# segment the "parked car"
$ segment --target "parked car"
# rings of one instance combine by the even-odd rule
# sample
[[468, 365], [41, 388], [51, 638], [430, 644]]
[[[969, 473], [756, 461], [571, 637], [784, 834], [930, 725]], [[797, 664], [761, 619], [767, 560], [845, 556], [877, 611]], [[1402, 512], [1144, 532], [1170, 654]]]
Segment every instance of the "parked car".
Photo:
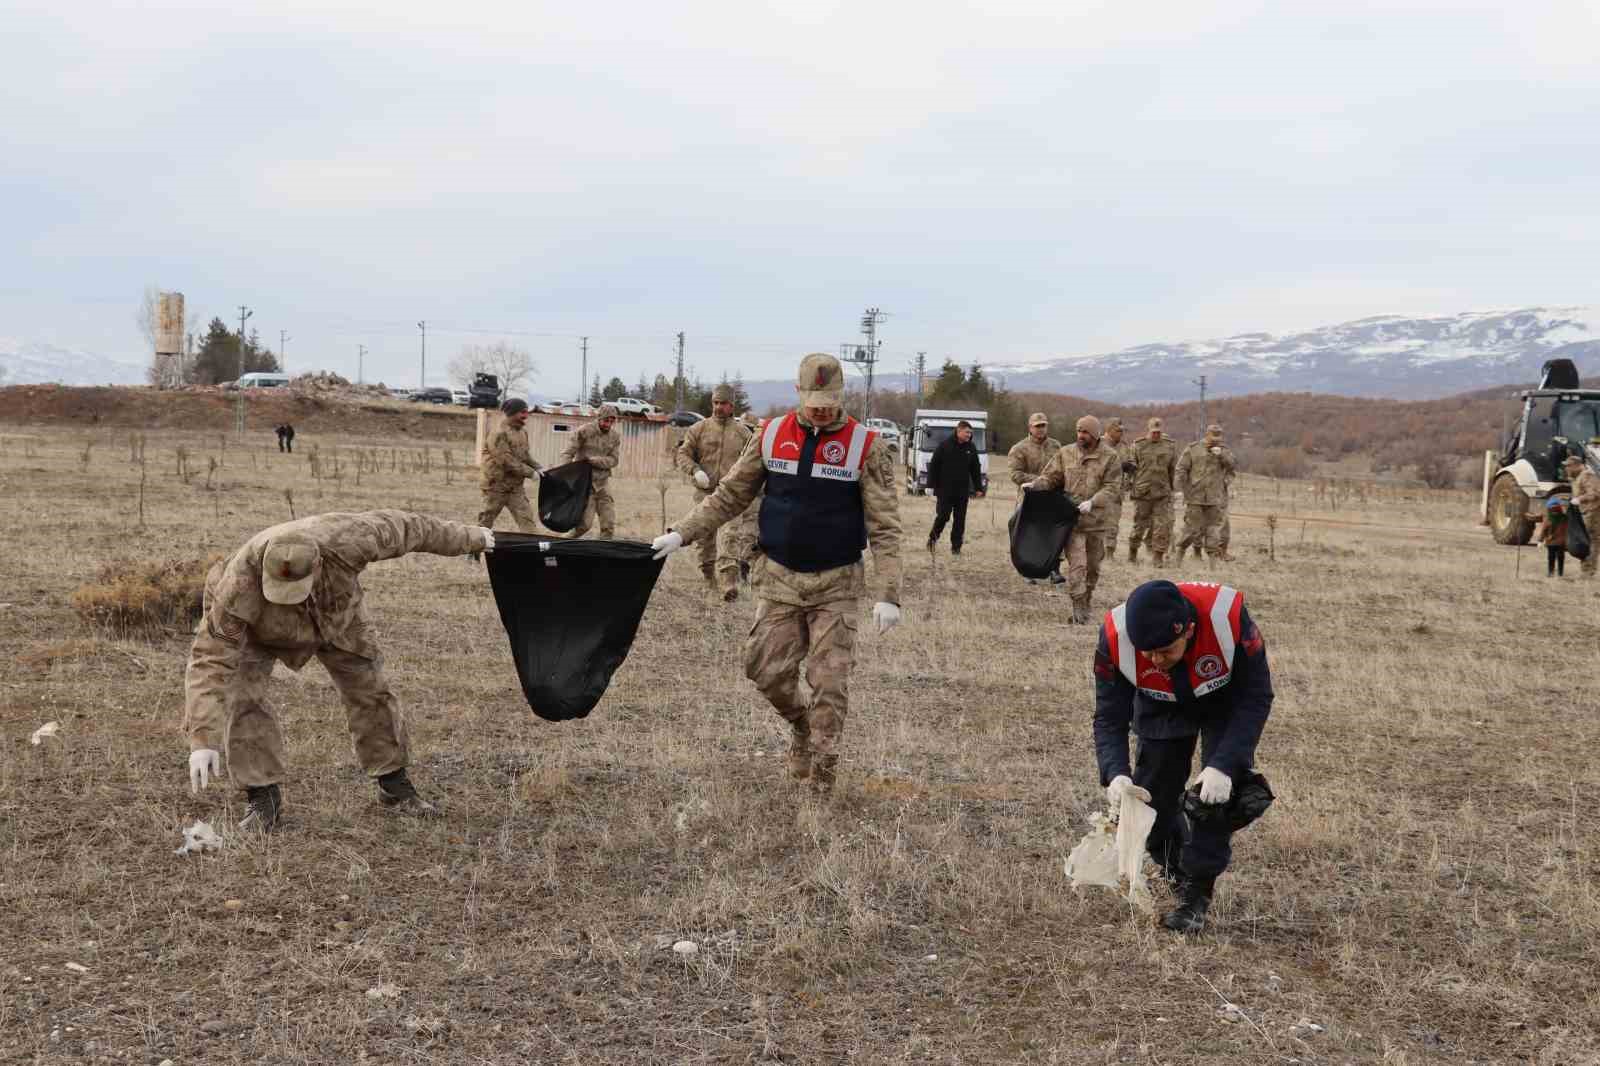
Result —
[[443, 387], [428, 387], [413, 391], [408, 398], [414, 402], [429, 403], [443, 405], [450, 405], [453, 401], [451, 390]]
[[503, 399], [500, 388], [497, 375], [486, 373], [476, 373], [469, 389], [468, 407], [473, 409], [498, 407]]
[[692, 411], [680, 410], [672, 413], [668, 418], [669, 424], [686, 428], [704, 420], [704, 416]]
[[645, 401], [630, 397], [620, 397], [609, 402], [618, 410], [620, 415], [646, 416], [657, 409], [653, 405]]
[[452, 403], [459, 406], [467, 406], [470, 399], [470, 393], [464, 389], [451, 389]]
[[867, 428], [876, 431], [880, 437], [888, 444], [896, 448], [900, 446], [902, 434], [901, 430], [893, 420], [885, 418], [869, 418], [863, 423]]

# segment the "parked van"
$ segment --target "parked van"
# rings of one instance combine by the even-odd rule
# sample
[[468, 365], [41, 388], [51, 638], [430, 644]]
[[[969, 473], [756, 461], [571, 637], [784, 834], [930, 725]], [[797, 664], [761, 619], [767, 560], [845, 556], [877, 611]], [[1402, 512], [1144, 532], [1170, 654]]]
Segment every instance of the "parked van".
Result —
[[288, 375], [279, 373], [257, 372], [251, 372], [240, 377], [234, 384], [234, 389], [280, 387], [288, 385], [291, 379]]
[[935, 447], [954, 434], [958, 421], [967, 421], [973, 428], [973, 444], [979, 455], [981, 474], [981, 489], [987, 493], [989, 477], [989, 463], [986, 411], [919, 409], [914, 414], [909, 446], [903, 449], [907, 495], [923, 495], [927, 489], [927, 467]]

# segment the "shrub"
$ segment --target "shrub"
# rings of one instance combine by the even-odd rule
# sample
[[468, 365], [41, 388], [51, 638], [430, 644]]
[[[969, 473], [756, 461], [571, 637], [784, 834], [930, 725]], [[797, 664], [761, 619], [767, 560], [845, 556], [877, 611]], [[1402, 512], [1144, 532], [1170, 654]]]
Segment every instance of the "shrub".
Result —
[[1433, 452], [1426, 455], [1417, 465], [1417, 477], [1431, 489], [1447, 489], [1455, 486], [1459, 473], [1460, 457]]
[[105, 566], [90, 583], [81, 586], [71, 594], [71, 605], [86, 622], [106, 629], [119, 636], [160, 637], [174, 630], [192, 629], [201, 614], [205, 577], [210, 567], [225, 557], [216, 554], [203, 559], [157, 563], [121, 561]]
[[1303, 450], [1293, 447], [1276, 448], [1250, 448], [1236, 452], [1241, 470], [1258, 475], [1279, 478], [1302, 479], [1310, 476], [1310, 463]]

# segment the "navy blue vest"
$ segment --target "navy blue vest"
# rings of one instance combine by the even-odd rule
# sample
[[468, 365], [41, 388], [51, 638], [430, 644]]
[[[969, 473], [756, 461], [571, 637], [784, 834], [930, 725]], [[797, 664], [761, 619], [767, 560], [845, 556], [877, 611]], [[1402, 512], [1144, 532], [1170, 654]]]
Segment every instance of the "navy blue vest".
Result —
[[768, 556], [790, 570], [812, 573], [860, 562], [867, 540], [861, 483], [867, 449], [875, 435], [850, 417], [837, 432], [819, 432], [800, 425], [794, 413], [773, 420], [763, 430], [761, 444], [766, 471], [766, 494], [759, 513], [759, 545]]

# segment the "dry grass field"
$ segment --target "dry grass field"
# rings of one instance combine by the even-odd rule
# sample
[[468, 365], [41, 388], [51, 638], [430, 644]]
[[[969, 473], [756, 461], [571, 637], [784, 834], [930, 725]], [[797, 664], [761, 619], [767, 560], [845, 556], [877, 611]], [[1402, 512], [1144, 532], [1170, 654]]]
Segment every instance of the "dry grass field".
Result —
[[[191, 796], [179, 720], [187, 635], [118, 634], [79, 618], [69, 599], [105, 567], [201, 559], [295, 513], [400, 506], [469, 520], [478, 508], [473, 470], [446, 469], [439, 445], [367, 440], [301, 435], [299, 456], [278, 456], [266, 432], [219, 455], [217, 432], [152, 432], [138, 466], [125, 428], [0, 425], [0, 1062], [264, 1063], [1584, 1063], [1600, 1061], [1600, 835], [1590, 808], [1600, 791], [1595, 624], [1600, 583], [1545, 580], [1542, 555], [1492, 546], [1466, 493], [1331, 502], [1304, 484], [1246, 482], [1235, 520], [1235, 564], [1164, 572], [1242, 586], [1267, 639], [1279, 696], [1258, 757], [1280, 801], [1239, 838], [1208, 934], [1187, 941], [1160, 930], [1109, 892], [1070, 890], [1061, 862], [1101, 800], [1090, 744], [1092, 630], [1069, 627], [1066, 596], [1017, 578], [1004, 551], [1008, 498], [975, 502], [963, 558], [920, 552], [933, 506], [908, 498], [905, 624], [880, 640], [864, 624], [839, 792], [823, 806], [783, 779], [784, 729], [740, 672], [738, 649], [755, 606], [709, 602], [692, 559], [671, 560], [628, 660], [588, 720], [547, 725], [525, 706], [481, 565], [421, 555], [369, 568], [364, 581], [414, 740], [413, 778], [448, 814], [427, 823], [385, 816], [354, 761], [337, 696], [317, 664], [271, 683], [291, 741], [284, 829], [266, 840], [233, 833], [242, 798], [224, 786]], [[659, 532], [661, 502], [654, 482], [619, 485], [621, 526], [642, 539]], [[198, 818], [225, 827], [222, 852], [176, 858], [182, 828]], [[1153, 571], [1109, 563], [1096, 603], [1108, 607]], [[691, 491], [674, 482], [667, 511], [682, 513]], [[35, 747], [29, 734], [52, 719], [62, 730]], [[1279, 514], [1274, 560], [1267, 550], [1266, 513]], [[179, 446], [197, 474], [176, 477]]]

